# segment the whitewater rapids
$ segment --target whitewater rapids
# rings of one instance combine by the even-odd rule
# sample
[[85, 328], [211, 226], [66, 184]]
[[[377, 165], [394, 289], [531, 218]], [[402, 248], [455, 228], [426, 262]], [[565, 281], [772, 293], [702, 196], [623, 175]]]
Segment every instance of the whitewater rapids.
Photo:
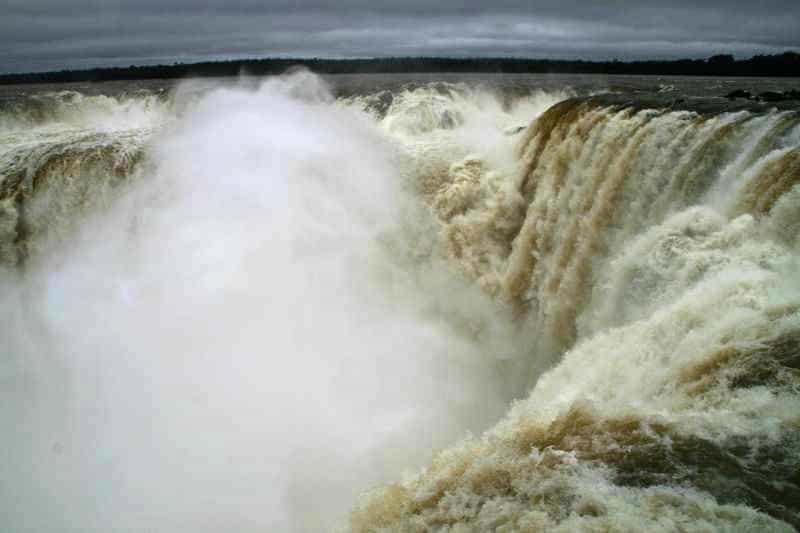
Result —
[[90, 96], [73, 90], [40, 94], [0, 108], [0, 420], [6, 453], [0, 455], [0, 524], [8, 531], [468, 531], [793, 531], [800, 523], [800, 116], [790, 108], [706, 112], [617, 101], [567, 87], [503, 94], [470, 84], [432, 83], [336, 96], [324, 80], [301, 70], [281, 77], [224, 84], [184, 83], [172, 91]]

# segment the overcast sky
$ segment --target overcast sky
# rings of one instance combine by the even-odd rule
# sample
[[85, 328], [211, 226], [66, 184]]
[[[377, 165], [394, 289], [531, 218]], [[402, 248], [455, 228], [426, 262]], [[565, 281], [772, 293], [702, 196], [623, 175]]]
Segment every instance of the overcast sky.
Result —
[[365, 57], [395, 55], [490, 56], [608, 59], [703, 57], [716, 53], [732, 53], [738, 57], [800, 49], [800, 0], [691, 1], [679, 0], [610, 0], [604, 1], [552, 0], [409, 0], [402, 2], [375, 0], [0, 0], [0, 73], [102, 66], [182, 62], [249, 57]]

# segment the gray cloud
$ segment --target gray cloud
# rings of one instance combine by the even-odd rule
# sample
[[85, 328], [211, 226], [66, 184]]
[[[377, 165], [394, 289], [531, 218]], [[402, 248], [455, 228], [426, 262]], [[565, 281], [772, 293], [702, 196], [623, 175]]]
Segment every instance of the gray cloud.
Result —
[[4, 0], [0, 15], [0, 72], [7, 72], [247, 57], [280, 56], [354, 57], [400, 55], [443, 55], [450, 56], [489, 55], [596, 59], [701, 57], [714, 53], [733, 53], [740, 56], [800, 49], [800, 2], [779, 0], [735, 4], [731, 2], [644, 1], [620, 0], [607, 2], [496, 0], [489, 5], [475, 0], [410, 0], [401, 3], [376, 0], [343, 0], [339, 2], [270, 0], [137, 0]]

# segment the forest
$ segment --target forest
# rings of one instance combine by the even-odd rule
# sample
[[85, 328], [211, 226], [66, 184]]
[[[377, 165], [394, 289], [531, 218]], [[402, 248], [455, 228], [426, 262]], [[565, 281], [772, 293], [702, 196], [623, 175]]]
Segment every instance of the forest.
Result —
[[636, 61], [601, 61], [534, 59], [500, 57], [492, 58], [400, 57], [351, 59], [292, 58], [243, 59], [185, 64], [151, 65], [86, 69], [0, 75], [0, 84], [17, 84], [156, 79], [171, 79], [191, 77], [223, 77], [244, 74], [259, 76], [281, 73], [292, 67], [302, 66], [321, 74], [423, 73], [428, 72], [479, 73], [566, 73], [658, 75], [800, 77], [800, 54], [788, 51], [778, 55], [756, 55], [748, 59], [735, 59], [733, 55], [715, 55], [705, 59], [656, 60]]

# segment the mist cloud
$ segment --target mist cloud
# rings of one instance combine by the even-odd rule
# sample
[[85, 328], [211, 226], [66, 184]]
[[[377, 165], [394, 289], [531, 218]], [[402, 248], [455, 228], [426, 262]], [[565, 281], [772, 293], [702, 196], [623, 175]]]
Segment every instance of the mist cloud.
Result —
[[0, 454], [2, 523], [12, 531], [105, 532], [154, 531], [322, 531], [345, 515], [358, 493], [424, 464], [434, 451], [472, 432], [482, 431], [500, 416], [516, 391], [502, 376], [517, 343], [509, 314], [478, 289], [423, 258], [434, 247], [435, 231], [423, 232], [430, 243], [402, 228], [419, 228], [428, 219], [403, 190], [394, 163], [395, 152], [373, 121], [360, 111], [335, 105], [327, 86], [317, 78], [302, 72], [251, 87], [218, 88], [205, 95], [182, 117], [153, 139], [148, 171], [110, 210], [89, 217], [70, 241], [35, 259], [23, 275], [0, 270], [0, 333], [5, 353], [0, 365], [0, 428], [5, 429], [4, 454]]

